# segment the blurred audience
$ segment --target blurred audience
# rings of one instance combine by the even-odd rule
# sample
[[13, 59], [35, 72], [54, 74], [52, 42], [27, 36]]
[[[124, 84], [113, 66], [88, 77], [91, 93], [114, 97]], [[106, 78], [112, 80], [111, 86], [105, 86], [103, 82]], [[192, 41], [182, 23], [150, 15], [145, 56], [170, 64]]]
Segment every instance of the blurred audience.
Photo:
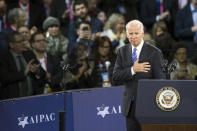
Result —
[[29, 51], [25, 51], [25, 48], [23, 38], [21, 34], [15, 31], [8, 34], [7, 43], [8, 43], [10, 48], [9, 51], [7, 51], [5, 55], [0, 58], [0, 77], [2, 84], [3, 88], [3, 92], [1, 92], [4, 99], [20, 97], [28, 96], [37, 94], [41, 94], [43, 89], [42, 88], [41, 84], [44, 79], [46, 74], [45, 73], [42, 69], [33, 52]]

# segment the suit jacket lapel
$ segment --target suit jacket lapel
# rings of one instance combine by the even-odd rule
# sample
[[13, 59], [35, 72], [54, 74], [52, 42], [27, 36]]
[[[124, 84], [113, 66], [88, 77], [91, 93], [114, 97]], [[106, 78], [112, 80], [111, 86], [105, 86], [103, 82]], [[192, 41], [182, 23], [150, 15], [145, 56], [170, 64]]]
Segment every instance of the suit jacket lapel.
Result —
[[132, 47], [130, 43], [129, 44], [129, 45], [127, 49], [128, 49], [128, 53], [125, 53], [128, 55], [126, 56], [128, 61], [126, 62], [130, 64], [128, 65], [133, 65], [132, 62]]

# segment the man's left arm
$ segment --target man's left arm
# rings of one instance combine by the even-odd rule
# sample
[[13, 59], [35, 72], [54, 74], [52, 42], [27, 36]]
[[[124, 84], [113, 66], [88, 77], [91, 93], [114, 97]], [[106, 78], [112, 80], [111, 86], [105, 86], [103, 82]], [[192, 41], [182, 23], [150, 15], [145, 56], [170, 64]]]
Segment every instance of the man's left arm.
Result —
[[164, 64], [163, 63], [164, 59], [163, 61], [163, 56], [160, 50], [159, 50], [155, 51], [155, 52], [153, 56], [153, 64], [152, 62], [153, 65], [152, 66], [153, 70], [152, 68], [153, 72], [153, 78], [156, 79], [166, 79], [166, 75], [163, 71], [162, 68], [163, 70], [163, 66]]

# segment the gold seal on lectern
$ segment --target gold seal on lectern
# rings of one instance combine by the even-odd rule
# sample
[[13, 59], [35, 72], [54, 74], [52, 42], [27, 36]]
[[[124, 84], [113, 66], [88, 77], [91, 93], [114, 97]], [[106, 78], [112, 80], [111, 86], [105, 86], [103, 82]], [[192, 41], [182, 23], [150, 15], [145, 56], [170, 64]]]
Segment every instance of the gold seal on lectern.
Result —
[[168, 111], [172, 111], [174, 110], [179, 106], [180, 102], [180, 97], [179, 93], [175, 88], [171, 87], [165, 87], [161, 88], [158, 92], [156, 96], [156, 101], [157, 105], [161, 110]]

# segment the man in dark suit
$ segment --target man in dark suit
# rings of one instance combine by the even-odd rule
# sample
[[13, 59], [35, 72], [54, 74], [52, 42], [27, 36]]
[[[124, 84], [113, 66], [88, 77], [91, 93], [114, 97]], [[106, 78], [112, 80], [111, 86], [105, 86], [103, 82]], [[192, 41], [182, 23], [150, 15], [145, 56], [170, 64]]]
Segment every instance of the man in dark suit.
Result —
[[137, 95], [138, 80], [141, 79], [164, 79], [165, 75], [162, 71], [163, 59], [161, 51], [157, 48], [144, 42], [143, 38], [144, 36], [143, 24], [139, 21], [138, 20], [135, 20], [131, 21], [126, 25], [127, 37], [129, 40], [130, 44], [128, 44], [119, 49], [117, 53], [117, 58], [114, 69], [113, 74], [113, 81], [120, 81], [125, 83], [125, 89], [123, 99], [123, 103], [122, 112], [126, 119], [127, 131], [140, 131], [141, 129], [140, 125], [136, 119], [135, 116], [135, 102]]
[[37, 58], [37, 59], [41, 65], [41, 66], [46, 72], [45, 88], [44, 93], [50, 93], [52, 91], [59, 91], [61, 90], [60, 85], [61, 80], [62, 76], [62, 71], [60, 65], [60, 60], [54, 55], [52, 55], [46, 52], [46, 48], [47, 44], [46, 39], [43, 33], [39, 32], [36, 32], [36, 33], [32, 35], [31, 40], [31, 44], [33, 51], [35, 54]]
[[2, 83], [3, 92], [0, 92], [3, 96], [3, 99], [13, 98], [20, 97], [28, 96], [42, 93], [41, 91], [43, 90], [41, 86], [42, 80], [45, 79], [45, 72], [41, 69], [40, 65], [36, 60], [36, 58], [32, 51], [25, 51], [25, 47], [22, 35], [15, 31], [8, 34], [8, 43], [10, 48], [0, 59], [0, 79]]

